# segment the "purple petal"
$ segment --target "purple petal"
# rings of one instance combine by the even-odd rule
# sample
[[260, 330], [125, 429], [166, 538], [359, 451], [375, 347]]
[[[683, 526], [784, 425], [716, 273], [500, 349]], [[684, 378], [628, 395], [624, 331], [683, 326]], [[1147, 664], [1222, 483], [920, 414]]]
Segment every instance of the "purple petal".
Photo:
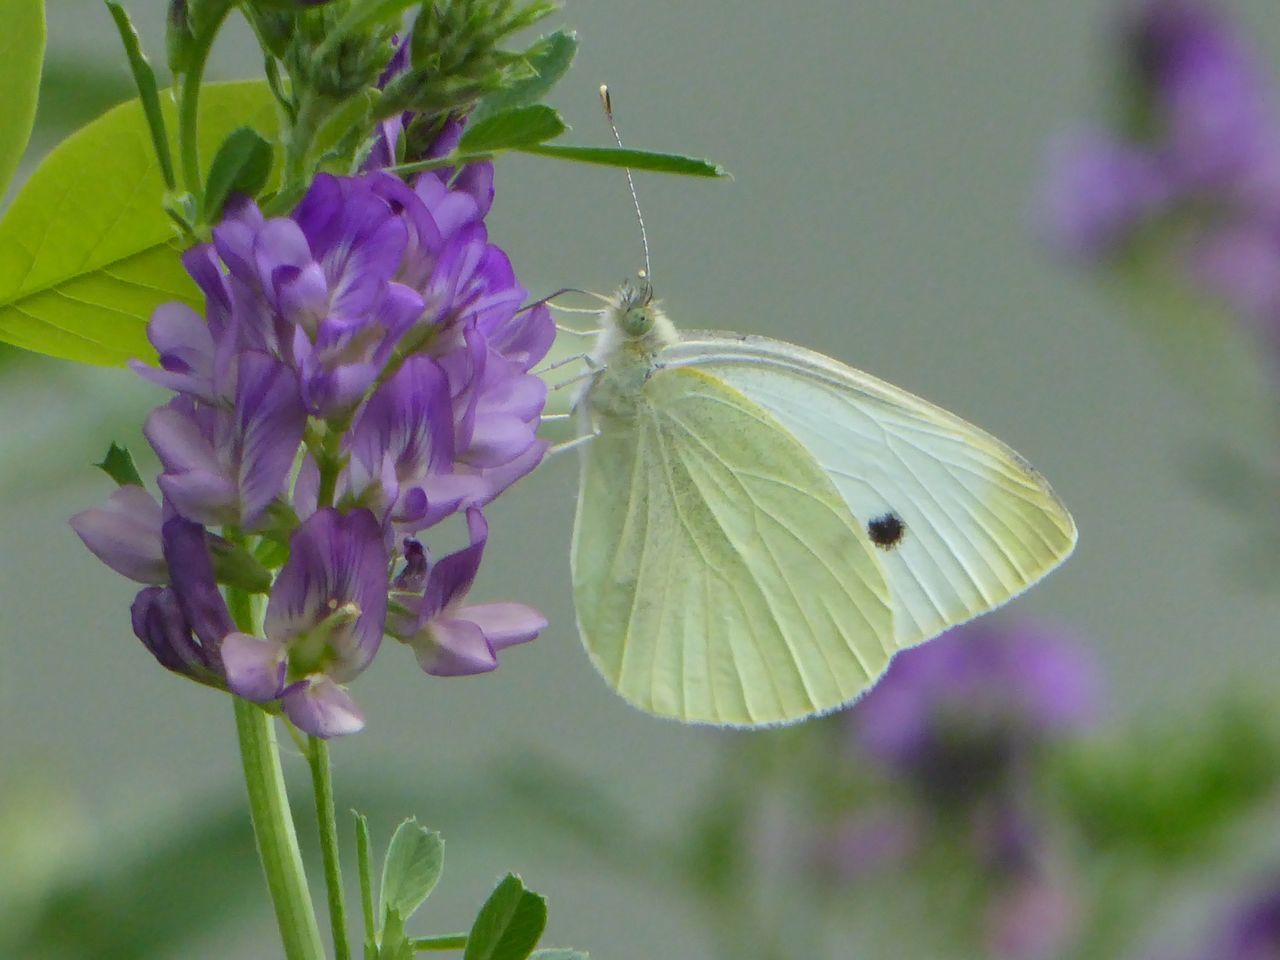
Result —
[[177, 392], [188, 393], [209, 402], [214, 402], [214, 340], [206, 320], [182, 303], [166, 303], [155, 310], [148, 326], [148, 338], [157, 351], [160, 363], [159, 369], [138, 361], [130, 361], [131, 368], [145, 379]]
[[302, 439], [306, 419], [296, 374], [277, 360], [262, 354], [250, 353], [241, 358], [236, 400], [236, 408], [240, 450], [239, 483], [241, 522], [251, 528], [269, 504], [282, 493]]
[[283, 644], [239, 632], [231, 632], [224, 639], [220, 650], [229, 689], [243, 698], [257, 702], [266, 702], [276, 699], [283, 693], [287, 666], [287, 651]]
[[213, 686], [219, 685], [217, 675], [212, 668], [206, 652], [193, 642], [190, 628], [175, 592], [170, 588], [148, 587], [139, 592], [131, 607], [131, 618], [134, 632], [161, 665], [174, 672]]
[[350, 448], [353, 458], [351, 475], [354, 489], [358, 493], [380, 478], [384, 462], [390, 459], [397, 477], [412, 486], [422, 483], [430, 473], [447, 469], [453, 458], [453, 428], [449, 395], [444, 376], [437, 364], [428, 357], [416, 356], [406, 361], [399, 371], [372, 395], [362, 411], [350, 436]]
[[422, 614], [425, 618], [433, 620], [441, 614], [452, 617], [452, 612], [463, 600], [473, 583], [479, 568], [487, 539], [487, 524], [481, 511], [471, 507], [467, 512], [470, 543], [468, 547], [442, 558], [431, 570], [425, 590]]
[[135, 581], [148, 584], [165, 584], [169, 578], [161, 543], [162, 512], [160, 506], [150, 494], [140, 487], [130, 485], [119, 488], [111, 494], [105, 505], [88, 509], [72, 516], [70, 525], [92, 553], [115, 571]]
[[315, 512], [291, 537], [289, 558], [273, 586], [266, 614], [265, 633], [270, 639], [293, 646], [306, 643], [336, 610], [353, 603], [359, 612], [354, 621], [322, 633], [326, 651], [307, 651], [308, 657], [325, 662], [328, 673], [341, 682], [353, 678], [372, 660], [381, 639], [386, 613], [388, 583], [387, 554], [381, 529], [371, 512], [362, 508], [345, 517], [332, 507]]
[[345, 689], [326, 676], [316, 676], [291, 686], [281, 699], [284, 712], [299, 729], [311, 735], [325, 739], [352, 734], [361, 731], [365, 724], [363, 715]]
[[458, 619], [469, 621], [481, 629], [495, 651], [534, 639], [547, 625], [548, 621], [541, 612], [523, 604], [511, 602], [501, 602], [488, 604], [464, 606], [457, 613]]
[[480, 627], [466, 620], [456, 619], [436, 619], [408, 641], [413, 648], [422, 669], [429, 674], [443, 677], [471, 675], [491, 671], [499, 665], [494, 650]]
[[226, 603], [218, 589], [212, 561], [208, 548], [204, 528], [181, 517], [174, 517], [164, 522], [162, 533], [165, 558], [169, 567], [173, 588], [187, 621], [206, 652], [208, 661], [215, 666], [218, 662], [218, 650], [223, 638], [234, 628]]

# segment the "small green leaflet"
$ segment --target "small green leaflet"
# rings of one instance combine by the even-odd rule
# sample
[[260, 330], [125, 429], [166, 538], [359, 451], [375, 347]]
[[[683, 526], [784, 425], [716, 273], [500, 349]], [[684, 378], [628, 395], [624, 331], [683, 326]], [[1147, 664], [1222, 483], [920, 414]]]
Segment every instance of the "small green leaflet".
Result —
[[542, 38], [530, 49], [527, 62], [532, 74], [517, 81], [507, 88], [484, 97], [471, 113], [469, 123], [475, 124], [490, 116], [515, 107], [536, 103], [542, 100], [565, 74], [573, 62], [578, 46], [577, 35], [571, 32], [558, 31]]
[[44, 5], [42, 0], [0, 0], [0, 74], [0, 99], [3, 120], [0, 124], [0, 200], [4, 194], [30, 138], [35, 116], [45, 45]]
[[524, 960], [529, 957], [545, 929], [547, 914], [545, 899], [526, 889], [518, 876], [509, 873], [497, 886], [479, 912], [467, 940], [462, 960]]
[[722, 178], [730, 176], [723, 167], [706, 160], [685, 156], [630, 149], [606, 148], [570, 145], [540, 144], [515, 147], [521, 152], [563, 160], [614, 167], [627, 167], [635, 171], [643, 171], [711, 178]]
[[255, 198], [269, 180], [273, 155], [272, 145], [251, 127], [240, 127], [231, 133], [222, 144], [214, 158], [205, 185], [205, 208], [202, 217], [204, 223], [215, 224], [221, 219], [223, 206], [230, 195], [236, 193]]
[[537, 145], [561, 135], [567, 128], [557, 111], [545, 105], [535, 105], [514, 108], [493, 114], [477, 123], [470, 124], [461, 138], [457, 153], [464, 155], [476, 155]]
[[130, 485], [142, 487], [143, 483], [131, 454], [127, 448], [112, 442], [102, 462], [93, 464], [105, 473], [121, 487]]
[[401, 918], [408, 919], [434, 889], [443, 871], [444, 843], [439, 833], [422, 827], [412, 818], [400, 824], [391, 840], [384, 863], [380, 890], [383, 915], [394, 910]]
[[156, 78], [153, 70], [141, 47], [140, 39], [127, 13], [116, 0], [106, 0], [106, 5], [116, 25], [130, 65], [143, 109], [151, 132], [153, 144], [166, 186], [174, 190], [176, 182], [170, 149], [160, 104]]
[[[158, 304], [179, 299], [199, 308], [203, 300], [179, 261], [173, 225], [160, 204], [166, 190], [142, 106], [136, 99], [111, 110], [72, 135], [50, 153], [18, 193], [0, 225], [0, 340], [40, 353], [84, 363], [119, 365], [133, 357], [152, 358], [153, 352], [145, 337], [145, 324]], [[202, 90], [200, 124], [201, 166], [207, 170], [218, 147], [236, 127], [248, 125], [271, 137], [276, 129], [275, 101], [264, 81], [206, 84]], [[172, 97], [160, 97], [170, 130], [174, 130]]]

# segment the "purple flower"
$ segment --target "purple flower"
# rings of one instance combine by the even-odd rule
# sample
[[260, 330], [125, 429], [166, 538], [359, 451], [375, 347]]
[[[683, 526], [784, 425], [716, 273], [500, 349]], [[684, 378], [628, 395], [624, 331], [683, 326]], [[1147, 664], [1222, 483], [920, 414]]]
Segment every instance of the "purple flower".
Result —
[[73, 516], [70, 521], [72, 528], [94, 555], [124, 577], [146, 584], [165, 584], [169, 578], [161, 537], [163, 518], [161, 507], [150, 494], [139, 486], [122, 486], [113, 492], [104, 506], [87, 509]]
[[480, 509], [467, 510], [470, 545], [429, 567], [420, 546], [411, 540], [406, 546], [407, 566], [397, 581], [386, 632], [412, 647], [424, 672], [439, 676], [458, 676], [487, 672], [498, 667], [497, 651], [533, 639], [547, 624], [545, 617], [533, 608], [517, 603], [464, 604], [479, 567], [489, 531]]
[[1123, 46], [1140, 102], [1148, 103], [1152, 115], [1137, 120], [1145, 129], [1155, 131], [1154, 146], [1173, 181], [1182, 189], [1221, 188], [1236, 189], [1275, 166], [1278, 159], [1274, 109], [1266, 71], [1251, 45], [1214, 0], [1146, 0], [1133, 7], [1122, 30]]
[[228, 609], [217, 587], [204, 528], [180, 517], [174, 517], [164, 522], [162, 532], [164, 558], [172, 580], [170, 587], [148, 587], [139, 592], [131, 609], [134, 632], [158, 661], [168, 669], [210, 686], [225, 688], [221, 646], [233, 627]]
[[1097, 666], [1072, 637], [1041, 623], [984, 619], [953, 629], [933, 642], [898, 654], [883, 679], [848, 713], [857, 744], [884, 764], [918, 782], [927, 795], [942, 799], [964, 797], [1001, 781], [1021, 755], [1048, 740], [1084, 726], [1096, 717], [1101, 704], [1101, 686]]
[[[471, 507], [486, 504], [540, 462], [547, 445], [537, 437], [546, 387], [530, 370], [549, 350], [555, 329], [545, 305], [522, 309], [527, 296], [503, 251], [489, 242], [484, 220], [493, 199], [492, 167], [484, 163], [445, 175], [425, 174], [410, 185], [384, 172], [352, 177], [318, 176], [290, 216], [268, 218], [248, 199], [230, 203], [210, 242], [185, 253], [182, 261], [204, 296], [204, 316], [179, 303], [155, 311], [147, 330], [160, 366], [134, 365], [141, 375], [175, 394], [149, 416], [143, 432], [160, 459], [163, 507], [140, 488], [118, 490], [105, 506], [77, 513], [71, 524], [91, 551], [122, 574], [149, 585], [133, 604], [134, 629], [159, 661], [176, 672], [259, 702], [277, 702], [299, 728], [322, 738], [355, 732], [364, 720], [344, 687], [367, 667], [379, 647], [387, 612], [392, 544]], [[397, 586], [398, 622], [426, 668], [447, 675], [494, 669], [497, 649], [532, 638], [546, 621], [523, 604], [462, 605], [482, 555], [487, 530], [478, 511], [468, 515], [473, 545], [428, 569], [425, 550], [415, 542], [411, 568]], [[216, 550], [224, 582], [265, 593], [270, 580], [258, 541], [291, 547], [272, 584], [261, 636], [234, 629], [216, 582], [209, 550]], [[447, 153], [461, 126], [449, 122], [437, 143]], [[227, 526], [227, 540], [205, 530]]]
[[1143, 149], [1094, 131], [1083, 130], [1061, 135], [1051, 142], [1047, 157], [1045, 180], [1041, 193], [1039, 217], [1049, 243], [1058, 253], [1079, 262], [1094, 262], [1113, 255], [1131, 239], [1134, 232], [1159, 210], [1168, 194], [1168, 185], [1156, 159]]
[[380, 644], [387, 608], [387, 559], [380, 526], [368, 510], [358, 510], [346, 516], [331, 507], [315, 512], [291, 537], [289, 558], [273, 586], [266, 614], [263, 639], [236, 632], [227, 638], [222, 651], [231, 691], [260, 702], [280, 698], [285, 712], [300, 729], [322, 738], [355, 732], [363, 727], [363, 717], [341, 685], [355, 678], [370, 663]]
[[484, 489], [477, 478], [454, 474], [454, 430], [451, 398], [443, 371], [431, 357], [419, 356], [408, 359], [399, 371], [372, 395], [349, 434], [348, 445], [351, 457], [345, 480], [348, 494], [402, 531], [411, 532], [428, 527], [459, 508], [465, 502], [479, 499]]
[[1063, 955], [1064, 949], [1078, 931], [1080, 905], [1067, 886], [1056, 879], [1040, 873], [1029, 873], [996, 894], [986, 908], [985, 935], [988, 956], [995, 960], [1055, 960]]
[[1197, 960], [1271, 960], [1280, 954], [1280, 884], [1273, 883], [1239, 906], [1226, 920], [1203, 951], [1195, 954]]
[[1169, 264], [1198, 290], [1236, 310], [1265, 339], [1280, 343], [1280, 116], [1264, 63], [1246, 35], [1214, 0], [1134, 0], [1120, 22], [1118, 51], [1131, 89], [1123, 91], [1124, 102], [1134, 105], [1122, 127], [1109, 131], [1084, 129], [1052, 143], [1038, 211], [1042, 231], [1056, 251], [1078, 262], [1128, 264], [1131, 252], [1167, 271]]
[[240, 358], [234, 405], [230, 410], [181, 396], [150, 414], [144, 432], [165, 467], [158, 483], [167, 498], [183, 516], [204, 524], [238, 524], [251, 528], [283, 489], [303, 434], [305, 419], [295, 375], [280, 362], [262, 354], [246, 353]]

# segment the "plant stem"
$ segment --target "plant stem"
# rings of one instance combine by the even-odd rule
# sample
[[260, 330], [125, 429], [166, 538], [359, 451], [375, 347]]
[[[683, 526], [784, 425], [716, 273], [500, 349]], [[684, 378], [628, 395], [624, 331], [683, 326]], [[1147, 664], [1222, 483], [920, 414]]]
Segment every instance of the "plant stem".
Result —
[[[272, 718], [261, 707], [234, 696], [236, 725], [251, 817], [258, 849], [274, 908], [287, 960], [323, 960], [324, 952], [300, 854], [281, 767]], [[254, 632], [256, 625], [248, 593], [229, 587], [227, 604], [240, 630]]]
[[324, 952], [289, 808], [271, 717], [258, 706], [237, 697], [234, 701], [237, 729], [252, 821], [260, 857], [266, 876], [286, 956], [290, 960], [322, 960]]
[[203, 75], [214, 40], [232, 5], [228, 3], [214, 21], [207, 25], [206, 31], [193, 51], [188, 68], [181, 79], [181, 97], [179, 107], [179, 145], [185, 189], [201, 202], [199, 207], [203, 208], [203, 195], [199, 163], [198, 142], [198, 112], [199, 96]]
[[328, 748], [325, 739], [312, 736], [309, 740], [308, 755], [312, 778], [318, 827], [323, 860], [335, 960], [350, 960], [351, 955], [347, 939], [346, 916], [341, 877], [335, 808]]

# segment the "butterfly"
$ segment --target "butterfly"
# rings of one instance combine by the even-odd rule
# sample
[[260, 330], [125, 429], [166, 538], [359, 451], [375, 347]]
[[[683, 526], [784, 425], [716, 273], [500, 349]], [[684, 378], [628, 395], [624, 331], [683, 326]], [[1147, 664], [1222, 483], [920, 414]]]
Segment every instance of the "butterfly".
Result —
[[703, 331], [679, 333], [657, 303], [644, 273], [609, 299], [574, 409], [580, 424], [581, 481], [570, 557], [578, 630], [592, 662], [610, 686], [641, 711], [692, 723], [749, 728], [791, 722], [848, 705], [878, 680], [895, 654], [1001, 605], [1045, 576], [1072, 552], [1078, 535], [1071, 515], [1043, 477], [1013, 450], [982, 430], [916, 396], [819, 353], [766, 337]]

